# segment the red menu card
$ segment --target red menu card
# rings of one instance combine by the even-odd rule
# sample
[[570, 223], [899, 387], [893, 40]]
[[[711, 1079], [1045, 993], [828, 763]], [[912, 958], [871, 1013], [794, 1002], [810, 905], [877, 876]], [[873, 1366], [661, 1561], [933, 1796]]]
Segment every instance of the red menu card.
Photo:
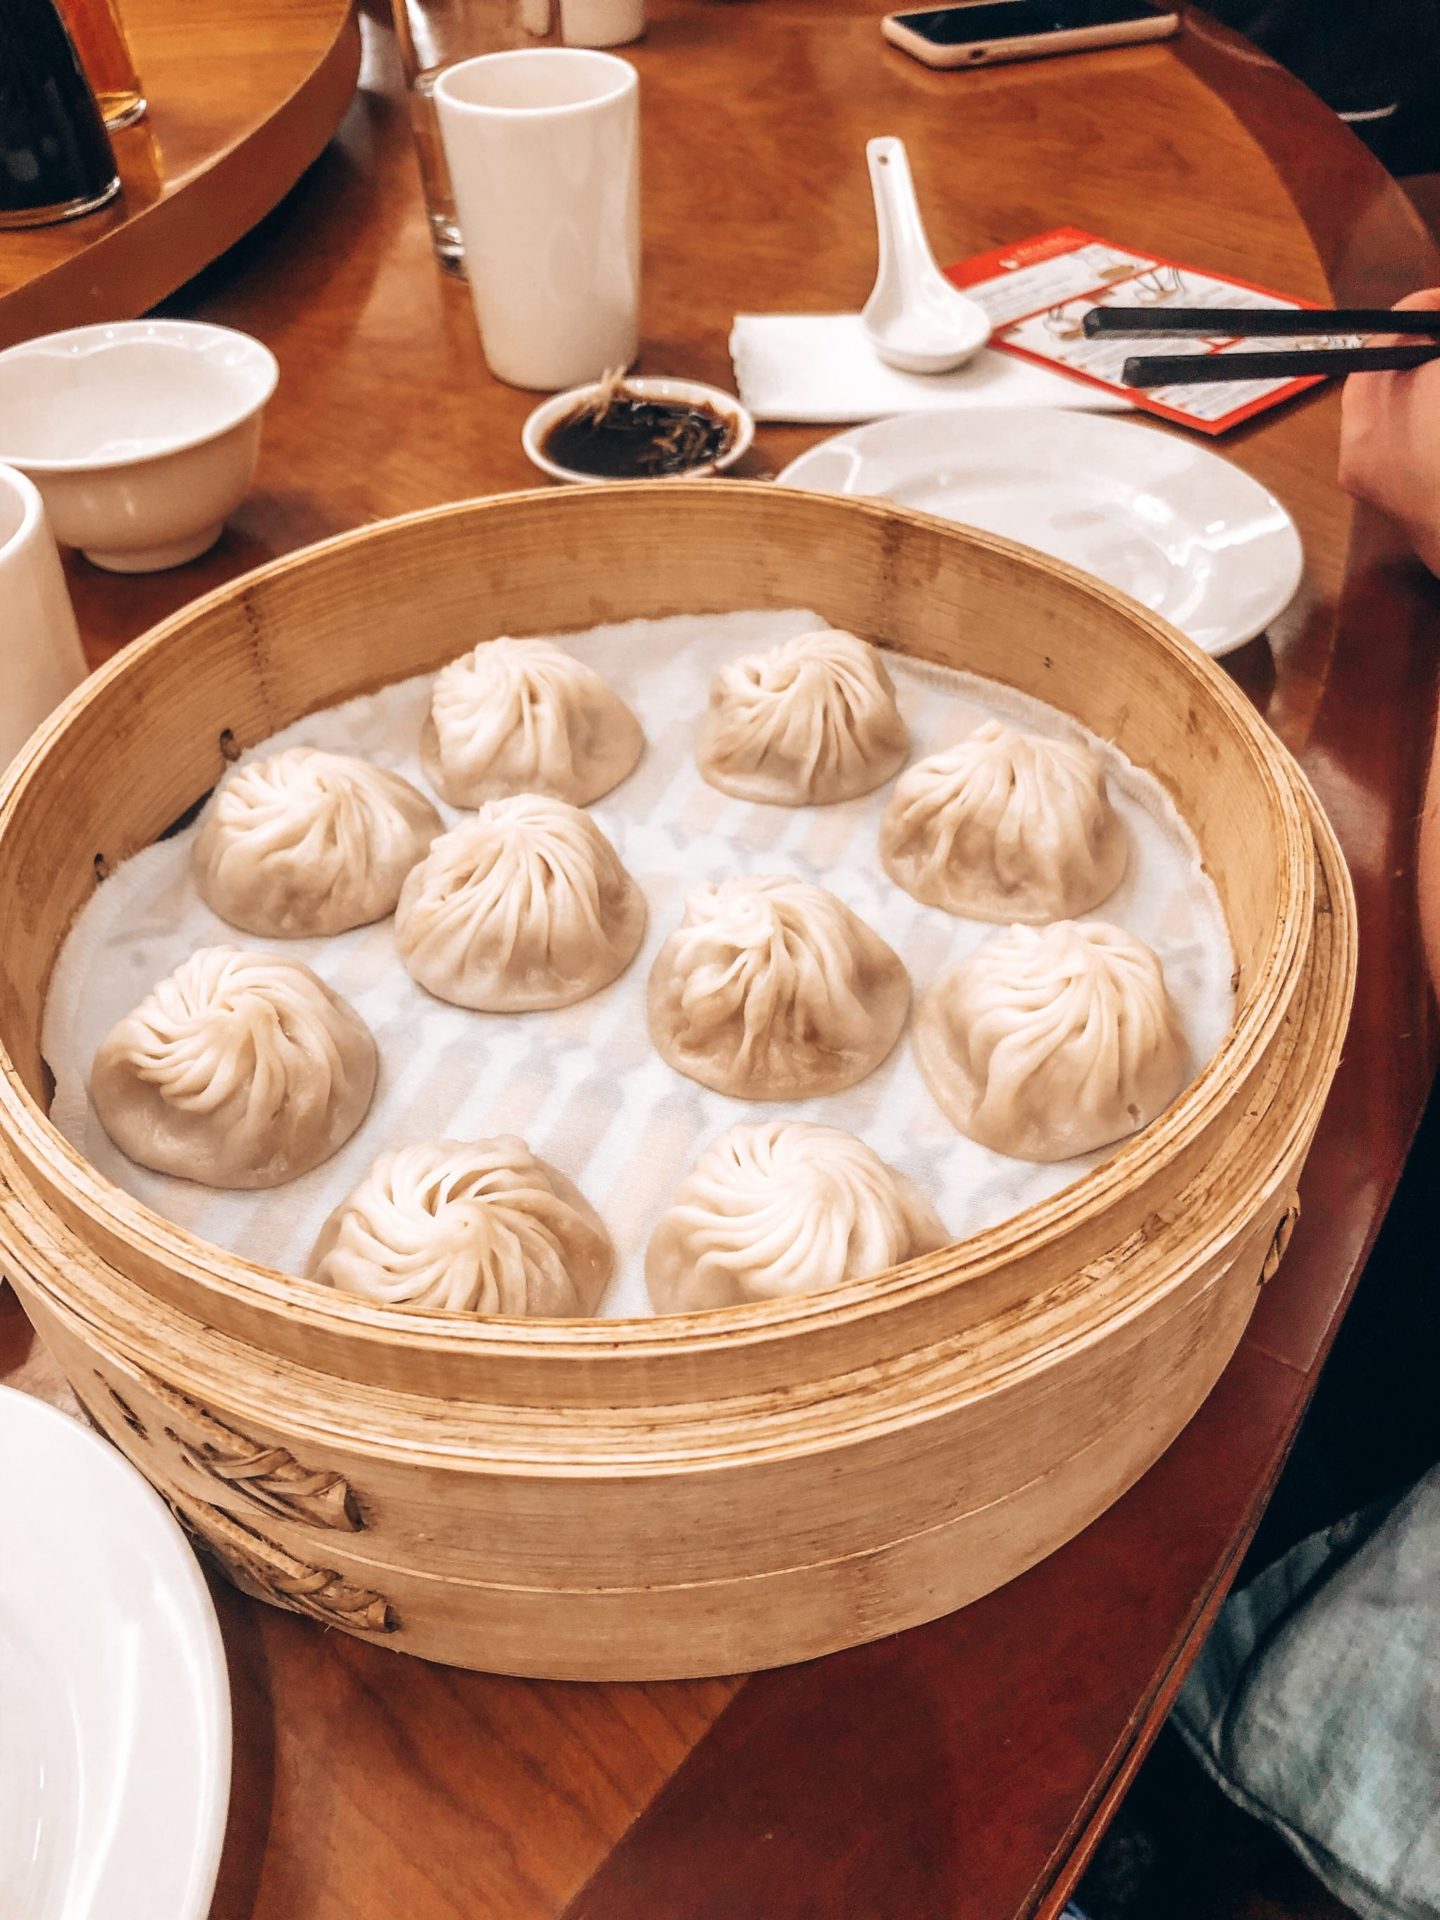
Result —
[[[1227, 381], [1222, 374], [1226, 352], [1288, 349], [1326, 345], [1313, 337], [1236, 340], [1219, 327], [1214, 336], [1142, 339], [1086, 338], [1082, 330], [1083, 315], [1096, 304], [1294, 309], [1319, 303], [1290, 299], [1265, 288], [1116, 245], [1075, 227], [1063, 227], [949, 266], [946, 276], [984, 307], [995, 329], [990, 346], [1063, 372], [1132, 401], [1137, 407], [1209, 435], [1217, 435], [1317, 384], [1320, 375], [1284, 379]], [[1211, 355], [1216, 363], [1216, 382], [1142, 390], [1121, 385], [1119, 374], [1124, 359], [1146, 353]]]

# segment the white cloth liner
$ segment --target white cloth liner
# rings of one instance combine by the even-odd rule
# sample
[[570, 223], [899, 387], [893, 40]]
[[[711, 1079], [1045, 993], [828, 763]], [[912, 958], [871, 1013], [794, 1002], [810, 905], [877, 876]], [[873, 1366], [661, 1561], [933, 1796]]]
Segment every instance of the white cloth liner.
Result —
[[[330, 939], [266, 942], [228, 928], [200, 902], [189, 873], [196, 825], [122, 863], [87, 904], [60, 953], [47, 1005], [42, 1047], [56, 1079], [52, 1120], [100, 1172], [171, 1221], [254, 1262], [301, 1274], [321, 1224], [384, 1149], [432, 1138], [516, 1133], [573, 1179], [605, 1220], [617, 1244], [618, 1267], [601, 1309], [606, 1316], [649, 1314], [642, 1258], [651, 1229], [700, 1151], [733, 1122], [771, 1117], [816, 1119], [851, 1130], [918, 1183], [959, 1240], [1066, 1186], [1105, 1154], [1044, 1167], [1009, 1159], [955, 1134], [921, 1080], [906, 1032], [890, 1059], [855, 1089], [791, 1104], [749, 1103], [706, 1091], [666, 1066], [649, 1042], [644, 1010], [648, 968], [695, 884], [737, 873], [788, 873], [829, 887], [901, 953], [917, 994], [994, 929], [921, 906], [886, 878], [875, 854], [878, 820], [891, 788], [835, 807], [795, 810], [735, 801], [704, 784], [693, 762], [693, 725], [720, 662], [825, 624], [807, 612], [770, 611], [621, 624], [557, 638], [597, 668], [639, 713], [648, 745], [635, 774], [591, 809], [648, 898], [649, 928], [638, 959], [620, 980], [590, 1000], [557, 1012], [511, 1016], [470, 1013], [431, 999], [403, 970], [389, 920]], [[382, 1060], [375, 1102], [359, 1132], [327, 1163], [283, 1187], [258, 1193], [219, 1192], [133, 1165], [111, 1144], [90, 1108], [84, 1087], [93, 1055], [109, 1028], [197, 947], [217, 943], [283, 951], [304, 961], [350, 1001], [374, 1031]], [[1232, 1019], [1231, 948], [1219, 901], [1188, 831], [1159, 785], [1102, 745], [1114, 796], [1131, 838], [1131, 868], [1117, 893], [1096, 912], [1144, 937], [1161, 955], [1197, 1068], [1213, 1055]], [[991, 714], [1051, 736], [1087, 737], [1065, 716], [986, 681], [887, 655], [918, 756], [948, 745]], [[349, 752], [401, 771], [427, 792], [416, 748], [430, 688], [427, 674], [300, 720], [253, 751], [301, 743]]]
[[739, 315], [735, 317], [729, 343], [740, 399], [756, 420], [811, 424], [851, 424], [902, 414], [981, 407], [1046, 407], [1106, 411], [1134, 410], [1126, 398], [1006, 353], [984, 348], [963, 366], [944, 374], [920, 375], [899, 371], [880, 360], [867, 339], [859, 315]]

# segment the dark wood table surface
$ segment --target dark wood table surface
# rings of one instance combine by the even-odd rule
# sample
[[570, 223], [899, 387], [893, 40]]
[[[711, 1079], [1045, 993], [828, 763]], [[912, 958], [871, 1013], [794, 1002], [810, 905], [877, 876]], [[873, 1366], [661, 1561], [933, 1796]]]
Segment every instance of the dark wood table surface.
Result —
[[[1227, 663], [1312, 776], [1344, 842], [1361, 903], [1361, 972], [1352, 1038], [1303, 1183], [1304, 1217], [1229, 1369], [1187, 1431], [1119, 1505], [1049, 1561], [957, 1616], [852, 1653], [757, 1677], [641, 1687], [546, 1684], [443, 1671], [216, 1590], [234, 1689], [236, 1744], [231, 1821], [214, 1912], [224, 1920], [983, 1920], [1055, 1913], [1172, 1698], [1263, 1509], [1406, 1153], [1437, 1057], [1413, 908], [1414, 826], [1428, 740], [1439, 595], [1382, 524], [1352, 510], [1334, 484], [1339, 395], [1328, 389], [1227, 439], [1224, 450], [1278, 493], [1298, 519], [1308, 556], [1304, 589], [1270, 634]], [[1315, 298], [1377, 305], [1440, 278], [1440, 264], [1400, 193], [1350, 134], [1296, 83], [1198, 17], [1178, 42], [946, 77], [881, 47], [876, 0], [652, 0], [653, 31], [638, 49], [645, 128], [645, 369], [732, 381], [725, 340], [735, 310], [853, 310], [869, 290], [874, 247], [863, 140], [882, 131], [906, 138], [941, 257], [956, 258], [1063, 222]], [[361, 89], [334, 145], [274, 215], [172, 303], [173, 310], [247, 328], [274, 347], [283, 368], [256, 487], [214, 555], [169, 575], [117, 580], [74, 562], [70, 581], [96, 662], [196, 593], [305, 542], [396, 511], [531, 483], [517, 433], [532, 399], [494, 384], [481, 358], [465, 288], [432, 267], [391, 36], [367, 18]], [[0, 1314], [0, 1378], [74, 1406], [7, 1292]], [[818, 435], [762, 427], [748, 470], [775, 470]]]
[[124, 0], [125, 25], [150, 106], [142, 121], [111, 136], [124, 191], [101, 212], [86, 218], [6, 233], [0, 243], [0, 348], [51, 330], [134, 314], [172, 292], [242, 236], [287, 193], [328, 142], [353, 95], [359, 46], [350, 0], [134, 0]]

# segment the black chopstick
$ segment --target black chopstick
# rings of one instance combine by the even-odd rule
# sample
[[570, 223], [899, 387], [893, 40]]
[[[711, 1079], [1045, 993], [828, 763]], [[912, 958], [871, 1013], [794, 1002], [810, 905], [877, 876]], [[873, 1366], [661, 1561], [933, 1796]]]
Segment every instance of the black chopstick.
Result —
[[1325, 309], [1278, 309], [1161, 307], [1094, 306], [1085, 314], [1083, 327], [1086, 337], [1136, 337], [1153, 333], [1196, 334], [1220, 338], [1318, 336], [1353, 333], [1388, 333], [1440, 339], [1440, 311], [1428, 310], [1395, 312], [1387, 309], [1347, 308]]
[[1440, 357], [1440, 338], [1432, 344], [1284, 351], [1135, 356], [1125, 360], [1121, 374], [1122, 385], [1138, 388], [1303, 377], [1336, 377], [1354, 372], [1411, 370]]

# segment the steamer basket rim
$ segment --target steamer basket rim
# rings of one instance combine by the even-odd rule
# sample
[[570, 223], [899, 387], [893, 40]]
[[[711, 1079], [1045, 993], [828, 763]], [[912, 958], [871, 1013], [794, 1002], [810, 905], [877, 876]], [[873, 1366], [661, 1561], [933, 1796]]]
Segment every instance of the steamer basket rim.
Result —
[[1221, 668], [1159, 616], [1078, 569], [1006, 539], [886, 501], [775, 488], [767, 482], [711, 477], [699, 480], [610, 483], [582, 489], [538, 488], [447, 503], [368, 523], [282, 555], [193, 600], [134, 640], [81, 685], [32, 736], [0, 780], [0, 880], [7, 824], [43, 774], [49, 752], [74, 719], [156, 651], [182, 644], [188, 627], [214, 609], [243, 598], [254, 586], [417, 526], [532, 509], [594, 517], [659, 503], [707, 512], [703, 502], [747, 497], [782, 515], [812, 513], [920, 528], [1028, 571], [1048, 572], [1076, 595], [1102, 604], [1167, 652], [1239, 736], [1271, 796], [1283, 855], [1276, 872], [1278, 939], [1215, 1056], [1165, 1114], [1068, 1187], [988, 1230], [924, 1258], [827, 1292], [682, 1316], [552, 1322], [372, 1306], [240, 1258], [173, 1225], [97, 1173], [55, 1128], [30, 1095], [0, 1037], [0, 1133], [26, 1168], [43, 1163], [57, 1186], [139, 1253], [206, 1288], [242, 1289], [251, 1302], [356, 1337], [424, 1349], [461, 1343], [477, 1354], [548, 1353], [557, 1358], [682, 1354], [790, 1334], [883, 1310], [911, 1296], [959, 1285], [1053, 1236], [1063, 1218], [1103, 1211], [1113, 1197], [1184, 1146], [1210, 1120], [1226, 1086], [1283, 1015], [1299, 952], [1307, 937], [1315, 855], [1306, 800], [1324, 818], [1303, 771]]

